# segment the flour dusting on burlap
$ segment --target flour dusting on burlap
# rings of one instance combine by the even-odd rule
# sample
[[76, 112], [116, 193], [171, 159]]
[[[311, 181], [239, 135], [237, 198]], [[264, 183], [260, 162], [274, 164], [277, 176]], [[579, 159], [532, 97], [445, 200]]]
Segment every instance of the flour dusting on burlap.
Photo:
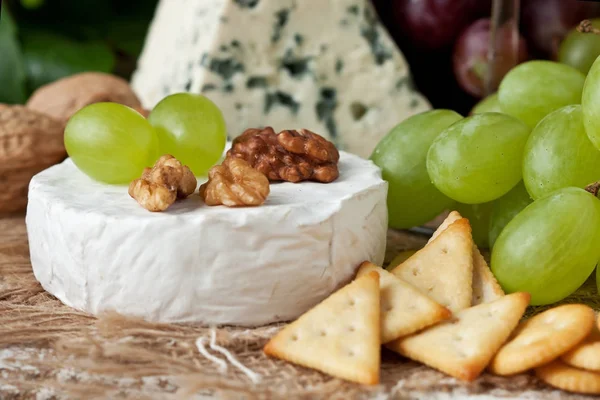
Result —
[[[25, 224], [22, 215], [0, 218], [0, 399], [39, 398], [43, 399], [112, 398], [145, 399], [220, 398], [275, 399], [280, 398], [333, 399], [374, 398], [378, 399], [433, 398], [453, 394], [462, 399], [467, 394], [487, 395], [493, 398], [565, 399], [583, 399], [590, 398], [552, 390], [527, 373], [508, 379], [485, 374], [472, 384], [462, 383], [426, 367], [384, 351], [381, 372], [381, 385], [371, 388], [344, 382], [314, 371], [264, 356], [261, 349], [267, 341], [281, 326], [275, 325], [253, 329], [229, 327], [204, 327], [185, 324], [157, 324], [108, 312], [96, 318], [68, 307], [44, 291], [33, 276], [29, 260]], [[387, 262], [400, 251], [424, 245], [426, 238], [399, 232], [389, 232]], [[589, 282], [569, 300], [586, 302], [598, 308], [596, 291], [593, 282]], [[208, 357], [199, 351], [198, 340], [202, 343]], [[214, 358], [222, 359], [226, 367]]]

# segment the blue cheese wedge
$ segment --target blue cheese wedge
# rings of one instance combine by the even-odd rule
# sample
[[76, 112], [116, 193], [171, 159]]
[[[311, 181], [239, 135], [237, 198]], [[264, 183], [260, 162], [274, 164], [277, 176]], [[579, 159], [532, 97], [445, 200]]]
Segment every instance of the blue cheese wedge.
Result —
[[340, 177], [332, 183], [324, 184], [313, 182], [272, 184], [266, 203], [257, 207], [230, 208], [222, 206], [209, 207], [203, 203], [197, 191], [187, 199], [176, 202], [165, 212], [153, 213], [146, 210], [127, 194], [127, 186], [112, 186], [93, 181], [80, 171], [69, 159], [38, 174], [31, 180], [26, 222], [34, 274], [45, 289], [69, 306], [94, 314], [109, 310], [163, 322], [195, 322], [252, 326], [295, 319], [353, 278], [357, 268], [365, 259], [380, 264], [385, 253], [387, 225], [387, 183], [381, 179], [381, 172], [372, 162], [342, 151], [339, 163]]
[[302, 127], [318, 132], [334, 142], [339, 148], [364, 157], [368, 157], [378, 141], [394, 126], [409, 116], [430, 109], [430, 104], [414, 89], [406, 61], [381, 23], [368, 0], [161, 0], [131, 84], [146, 108], [151, 108], [166, 95], [183, 91], [205, 94], [222, 109], [231, 139], [250, 127], [272, 126], [277, 130]]

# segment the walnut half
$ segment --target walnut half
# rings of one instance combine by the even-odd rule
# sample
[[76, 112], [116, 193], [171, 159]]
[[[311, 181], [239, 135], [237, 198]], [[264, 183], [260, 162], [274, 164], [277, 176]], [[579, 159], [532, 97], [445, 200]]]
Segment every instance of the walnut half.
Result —
[[270, 126], [263, 129], [249, 129], [234, 140], [227, 156], [243, 159], [248, 162], [251, 166], [264, 174], [272, 181], [286, 181], [295, 183], [308, 180], [326, 183], [332, 182], [340, 175], [337, 164], [339, 160], [339, 152], [333, 144], [317, 134], [306, 129], [294, 130], [285, 130], [277, 134]]
[[165, 187], [147, 180], [141, 178], [132, 181], [129, 187], [129, 195], [133, 198], [146, 209], [153, 212], [158, 212], [166, 210], [169, 207], [175, 202], [177, 196], [176, 191], [172, 191]]
[[142, 178], [164, 186], [171, 190], [176, 190], [178, 198], [185, 198], [192, 194], [195, 190], [197, 185], [197, 180], [189, 167], [183, 165], [174, 157], [170, 155], [163, 155], [155, 164], [153, 168], [146, 168], [142, 174]]
[[250, 166], [247, 162], [242, 159], [236, 158], [226, 158], [222, 164], [212, 167], [209, 172], [209, 180], [200, 187], [200, 195], [208, 206], [224, 205], [229, 207], [248, 206], [257, 206], [263, 204], [270, 192], [269, 181], [265, 175]]
[[165, 210], [169, 207], [179, 198], [185, 198], [192, 194], [196, 189], [197, 181], [194, 175], [188, 167], [183, 165], [174, 157], [170, 155], [163, 155], [155, 164], [152, 168], [146, 168], [143, 172], [142, 177], [131, 182], [129, 189], [129, 194], [133, 198], [143, 207], [150, 211], [156, 212]]
[[321, 136], [304, 128], [299, 130], [284, 130], [277, 135], [278, 141], [284, 149], [294, 154], [304, 162], [309, 164], [311, 171], [311, 176], [309, 179], [324, 183], [328, 183], [333, 181], [339, 177], [339, 171], [337, 165], [339, 158], [339, 153], [336, 147], [330, 142]]

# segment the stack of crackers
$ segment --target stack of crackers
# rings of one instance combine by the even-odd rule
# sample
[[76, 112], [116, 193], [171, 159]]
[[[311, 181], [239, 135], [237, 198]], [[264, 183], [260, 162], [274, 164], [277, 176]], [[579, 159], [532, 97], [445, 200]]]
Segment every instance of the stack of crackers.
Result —
[[584, 393], [600, 393], [600, 325], [592, 309], [584, 305], [573, 304], [556, 307], [525, 321], [521, 320], [531, 297], [526, 293], [504, 294], [472, 238], [470, 222], [454, 210], [440, 226], [426, 245], [392, 270], [388, 271], [369, 262], [364, 262], [359, 268], [355, 279], [284, 328], [265, 345], [264, 352], [268, 355], [320, 371], [345, 380], [371, 385], [379, 383], [381, 346], [464, 381], [473, 381], [487, 368], [491, 373], [507, 376], [534, 369], [539, 378], [551, 385], [565, 390]]

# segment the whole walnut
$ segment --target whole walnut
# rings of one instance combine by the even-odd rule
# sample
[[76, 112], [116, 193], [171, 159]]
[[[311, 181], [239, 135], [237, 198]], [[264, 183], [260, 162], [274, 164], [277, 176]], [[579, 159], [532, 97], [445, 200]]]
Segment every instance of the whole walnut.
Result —
[[144, 115], [146, 112], [127, 81], [114, 75], [96, 72], [85, 72], [63, 78], [38, 88], [29, 99], [26, 106], [31, 109], [49, 115], [65, 124], [74, 113], [87, 105], [99, 102], [116, 102], [134, 108]]
[[63, 124], [51, 117], [18, 105], [12, 106], [0, 104], [0, 185], [3, 189], [0, 193], [0, 212], [10, 212], [23, 210], [26, 206], [29, 182], [34, 175], [51, 166], [64, 160], [67, 156], [63, 139]]
[[262, 129], [248, 129], [234, 140], [231, 148], [227, 153], [227, 157], [234, 157], [243, 159], [256, 169], [264, 174], [272, 181], [286, 181], [295, 183], [308, 180], [326, 183], [334, 181], [339, 175], [337, 164], [339, 160], [339, 153], [333, 144], [321, 136], [306, 129], [294, 130], [285, 130], [277, 134], [270, 126]]

